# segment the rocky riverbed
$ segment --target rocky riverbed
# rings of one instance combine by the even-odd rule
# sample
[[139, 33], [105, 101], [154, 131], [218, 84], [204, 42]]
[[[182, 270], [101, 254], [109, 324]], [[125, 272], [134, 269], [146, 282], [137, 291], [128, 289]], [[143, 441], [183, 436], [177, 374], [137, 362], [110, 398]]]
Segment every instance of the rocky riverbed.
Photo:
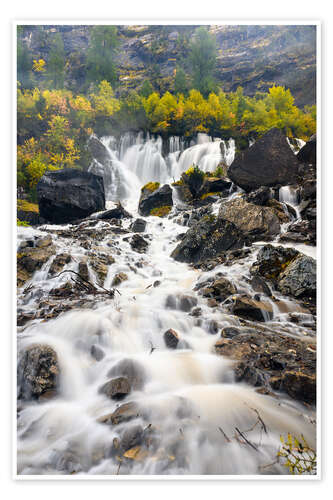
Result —
[[[281, 435], [304, 436], [313, 449], [316, 444], [316, 325], [315, 194], [315, 164], [292, 157], [307, 174], [293, 177], [287, 190], [277, 183], [251, 179], [251, 190], [244, 192], [226, 179], [215, 179], [198, 171], [187, 171], [175, 185], [154, 183], [145, 186], [133, 202], [107, 203], [106, 210], [69, 223], [51, 224], [18, 228], [18, 474], [141, 474], [198, 474], [221, 475], [258, 474], [288, 474], [288, 469], [277, 458]], [[191, 193], [185, 202], [180, 194]]]

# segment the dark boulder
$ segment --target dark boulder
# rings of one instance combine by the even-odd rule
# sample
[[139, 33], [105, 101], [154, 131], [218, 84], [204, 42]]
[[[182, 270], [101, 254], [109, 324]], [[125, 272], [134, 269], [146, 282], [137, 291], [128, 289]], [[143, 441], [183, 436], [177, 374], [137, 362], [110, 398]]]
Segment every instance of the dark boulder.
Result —
[[238, 154], [228, 170], [228, 177], [237, 185], [247, 191], [257, 189], [262, 186], [270, 186], [283, 185], [295, 182], [297, 179], [299, 164], [289, 145], [285, 136], [278, 128], [271, 129], [259, 139], [248, 149]]
[[297, 154], [297, 158], [300, 162], [304, 163], [308, 163], [314, 165], [316, 165], [316, 134], [314, 134], [310, 139], [300, 150]]
[[130, 245], [133, 250], [139, 253], [144, 253], [147, 251], [149, 244], [143, 237], [138, 234], [134, 234], [130, 241]]
[[215, 257], [225, 250], [238, 249], [244, 246], [245, 240], [242, 232], [231, 222], [217, 217], [213, 215], [206, 215], [200, 219], [197, 223], [186, 232], [182, 240], [172, 252], [171, 257], [180, 262], [197, 263]]
[[22, 247], [22, 243], [17, 253], [17, 286], [21, 287], [26, 281], [30, 279], [35, 271], [40, 269], [49, 259], [56, 252], [50, 236], [33, 242], [34, 247], [28, 246]]
[[87, 145], [90, 152], [93, 158], [97, 160], [99, 163], [104, 164], [110, 157], [110, 156], [107, 149], [101, 141], [95, 136], [91, 136], [88, 141]]
[[144, 384], [146, 379], [146, 375], [145, 371], [143, 367], [140, 363], [135, 360], [129, 359], [126, 358], [120, 361], [113, 367], [109, 371], [107, 375], [109, 377], [119, 376], [124, 377], [128, 380], [133, 390], [141, 390]]
[[176, 349], [179, 341], [179, 337], [178, 333], [174, 330], [172, 329], [170, 329], [166, 331], [163, 336], [166, 346], [172, 349]]
[[252, 241], [260, 239], [267, 239], [277, 235], [280, 231], [280, 224], [279, 219], [272, 209], [268, 207], [264, 207], [248, 203], [243, 197], [239, 197], [225, 203], [221, 204], [219, 212], [219, 217], [235, 224], [238, 229]]
[[309, 404], [314, 404], [316, 401], [316, 378], [315, 374], [310, 374], [299, 371], [286, 371], [280, 376], [272, 377], [270, 380], [270, 384], [273, 389], [286, 392], [291, 398], [303, 401]]
[[132, 215], [124, 209], [120, 202], [119, 202], [115, 208], [105, 211], [102, 213], [97, 215], [97, 218], [101, 220], [109, 220], [113, 219], [120, 220], [126, 218], [132, 218]]
[[199, 294], [200, 294], [207, 298], [214, 298], [218, 302], [223, 302], [232, 295], [237, 294], [237, 288], [227, 278], [223, 277], [218, 277], [212, 281], [203, 283], [200, 287]]
[[256, 321], [267, 321], [273, 318], [273, 314], [272, 307], [270, 304], [257, 300], [245, 295], [233, 296], [232, 301], [231, 312], [235, 315], [241, 317], [245, 319]]
[[285, 295], [290, 295], [296, 298], [316, 298], [316, 261], [311, 257], [300, 254], [296, 259], [292, 261], [280, 275], [278, 281], [278, 290]]
[[145, 232], [145, 231], [147, 223], [144, 219], [137, 218], [139, 219], [135, 219], [130, 228], [132, 232], [137, 233]]
[[253, 191], [246, 195], [246, 200], [250, 203], [261, 206], [266, 206], [267, 202], [272, 198], [271, 188], [263, 186], [258, 189], [254, 191]]
[[262, 293], [268, 296], [272, 296], [272, 293], [269, 286], [268, 285], [265, 280], [258, 275], [254, 275], [251, 280], [251, 285], [254, 291], [257, 292]]
[[60, 273], [64, 267], [64, 266], [70, 262], [72, 258], [70, 254], [65, 253], [61, 253], [56, 256], [51, 265], [49, 271], [49, 276], [53, 276]]
[[122, 272], [120, 272], [115, 275], [111, 283], [111, 287], [118, 286], [123, 282], [128, 280], [128, 277], [126, 273]]
[[18, 398], [26, 400], [33, 399], [37, 399], [42, 396], [52, 396], [56, 395], [58, 386], [59, 367], [57, 355], [53, 348], [47, 345], [38, 344], [30, 346], [23, 351], [18, 364]]
[[267, 279], [274, 281], [278, 278], [280, 274], [299, 254], [299, 252], [292, 248], [287, 248], [280, 246], [276, 247], [271, 245], [264, 245], [258, 253], [256, 262], [252, 266], [250, 271], [252, 275], [258, 274]]
[[203, 197], [201, 196], [210, 193], [229, 193], [229, 191], [232, 185], [232, 181], [225, 179], [227, 178], [211, 177], [206, 177], [205, 176], [204, 181], [198, 194], [199, 197]]
[[203, 171], [196, 167], [192, 167], [182, 174], [181, 179], [183, 183], [187, 185], [191, 194], [194, 198], [197, 198], [203, 186], [205, 177]]
[[109, 398], [118, 400], [122, 399], [128, 395], [131, 391], [131, 386], [128, 379], [125, 377], [117, 377], [107, 382], [99, 389], [99, 393], [103, 394]]
[[95, 212], [105, 209], [105, 197], [103, 179], [91, 173], [77, 169], [67, 169], [63, 170], [53, 171], [46, 172], [40, 180], [37, 186], [37, 192], [40, 216], [49, 222], [59, 224], [71, 222], [75, 220], [84, 218]]
[[142, 188], [141, 195], [139, 202], [139, 213], [144, 216], [154, 215], [154, 210], [156, 211], [162, 208], [167, 207], [171, 208], [173, 206], [172, 193], [172, 189], [167, 183], [160, 188], [158, 183], [150, 183]]

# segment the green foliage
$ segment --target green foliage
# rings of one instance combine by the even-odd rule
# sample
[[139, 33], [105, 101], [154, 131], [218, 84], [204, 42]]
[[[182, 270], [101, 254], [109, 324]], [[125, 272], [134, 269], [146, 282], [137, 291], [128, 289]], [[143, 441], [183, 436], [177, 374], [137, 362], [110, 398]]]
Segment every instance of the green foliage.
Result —
[[217, 166], [217, 167], [214, 172], [209, 173], [210, 176], [215, 177], [224, 177], [227, 175], [227, 171], [228, 167], [226, 165], [222, 164], [221, 164]]
[[139, 95], [143, 97], [148, 98], [154, 91], [154, 89], [152, 85], [149, 80], [144, 80], [144, 81], [139, 91]]
[[91, 33], [90, 45], [88, 50], [87, 59], [87, 63], [88, 73], [87, 71], [88, 80], [94, 83], [98, 83], [104, 80], [108, 81], [113, 86], [117, 81], [117, 72], [114, 58], [118, 45], [117, 26], [109, 26], [97, 25], [92, 28]]
[[47, 65], [48, 70], [47, 72], [50, 79], [52, 83], [52, 87], [56, 89], [64, 87], [65, 60], [65, 54], [63, 41], [60, 33], [56, 33], [52, 39], [51, 44], [51, 48], [49, 54]]
[[178, 67], [177, 67], [175, 75], [174, 86], [174, 93], [177, 94], [182, 94], [187, 95], [189, 88], [186, 77], [186, 73], [185, 72], [182, 68]]
[[282, 444], [281, 448], [277, 454], [278, 458], [283, 458], [283, 465], [288, 468], [289, 472], [294, 475], [303, 474], [315, 475], [317, 471], [317, 460], [316, 453], [308, 444], [303, 436], [299, 439], [289, 433], [286, 439], [282, 436], [280, 438]]
[[[17, 43], [17, 79], [24, 88], [31, 88], [33, 85], [32, 76], [32, 72], [33, 58], [31, 53], [25, 43], [18, 36]], [[20, 26], [18, 26], [18, 35], [20, 31]]]
[[193, 88], [198, 90], [206, 97], [215, 89], [214, 72], [216, 65], [216, 46], [215, 39], [208, 31], [205, 27], [199, 27], [195, 32], [195, 40], [191, 43], [189, 59], [192, 68]]
[[22, 221], [17, 218], [17, 226], [24, 227], [28, 227], [31, 225], [26, 221]]

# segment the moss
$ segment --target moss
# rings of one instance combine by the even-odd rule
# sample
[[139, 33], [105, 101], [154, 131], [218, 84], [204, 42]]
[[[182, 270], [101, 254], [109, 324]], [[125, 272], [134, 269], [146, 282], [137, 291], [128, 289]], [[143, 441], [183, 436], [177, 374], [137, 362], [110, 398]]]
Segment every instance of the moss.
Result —
[[220, 194], [220, 192], [210, 192], [203, 194], [200, 199], [203, 200], [210, 196], [215, 196]]
[[151, 192], [155, 191], [156, 190], [160, 187], [160, 183], [158, 182], [150, 182], [146, 184], [146, 185], [142, 187], [141, 191], [147, 190]]
[[185, 175], [190, 176], [194, 175], [192, 174], [200, 175], [202, 177], [206, 176], [205, 175], [205, 173], [203, 171], [202, 172], [198, 166], [192, 165], [189, 169], [185, 171]]
[[154, 216], [163, 217], [169, 214], [171, 210], [172, 207], [170, 206], [160, 206], [162, 207], [155, 208], [150, 211], [150, 215]]
[[20, 226], [27, 227], [31, 225], [26, 221], [22, 221], [17, 218], [17, 226]]
[[184, 185], [184, 180], [182, 179], [178, 179], [180, 180], [174, 182], [174, 183], [171, 184], [174, 186], [180, 186]]
[[25, 200], [19, 199], [17, 201], [17, 209], [23, 211], [29, 212], [33, 212], [37, 214], [39, 214], [39, 209], [38, 204], [32, 203]]

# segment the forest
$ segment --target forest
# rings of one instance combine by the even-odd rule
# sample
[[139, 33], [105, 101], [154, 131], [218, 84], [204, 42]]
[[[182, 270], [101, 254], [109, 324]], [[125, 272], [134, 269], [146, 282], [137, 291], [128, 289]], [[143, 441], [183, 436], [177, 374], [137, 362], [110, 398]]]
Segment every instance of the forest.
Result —
[[[36, 185], [45, 171], [69, 167], [88, 168], [91, 158], [86, 146], [87, 140], [91, 134], [120, 136], [125, 131], [141, 131], [168, 137], [174, 135], [191, 138], [201, 131], [222, 139], [235, 138], [239, 149], [247, 147], [249, 139], [256, 139], [273, 127], [279, 128], [288, 136], [308, 140], [316, 131], [316, 107], [307, 105], [302, 109], [296, 106], [290, 89], [274, 84], [265, 92], [256, 92], [254, 96], [246, 96], [241, 85], [234, 91], [226, 92], [216, 79], [217, 53], [214, 36], [204, 27], [197, 28], [188, 45], [188, 57], [177, 64], [169, 90], [162, 92], [156, 75], [144, 80], [139, 87], [124, 92], [120, 80], [116, 57], [119, 38], [116, 26], [92, 26], [89, 47], [78, 70], [73, 59], [73, 54], [66, 55], [63, 39], [59, 32], [46, 36], [44, 30], [39, 31], [39, 52], [34, 51], [25, 43], [24, 36], [27, 26], [18, 26], [17, 61], [17, 185], [25, 191], [32, 202], [36, 200]], [[158, 46], [155, 52], [158, 61]]]

